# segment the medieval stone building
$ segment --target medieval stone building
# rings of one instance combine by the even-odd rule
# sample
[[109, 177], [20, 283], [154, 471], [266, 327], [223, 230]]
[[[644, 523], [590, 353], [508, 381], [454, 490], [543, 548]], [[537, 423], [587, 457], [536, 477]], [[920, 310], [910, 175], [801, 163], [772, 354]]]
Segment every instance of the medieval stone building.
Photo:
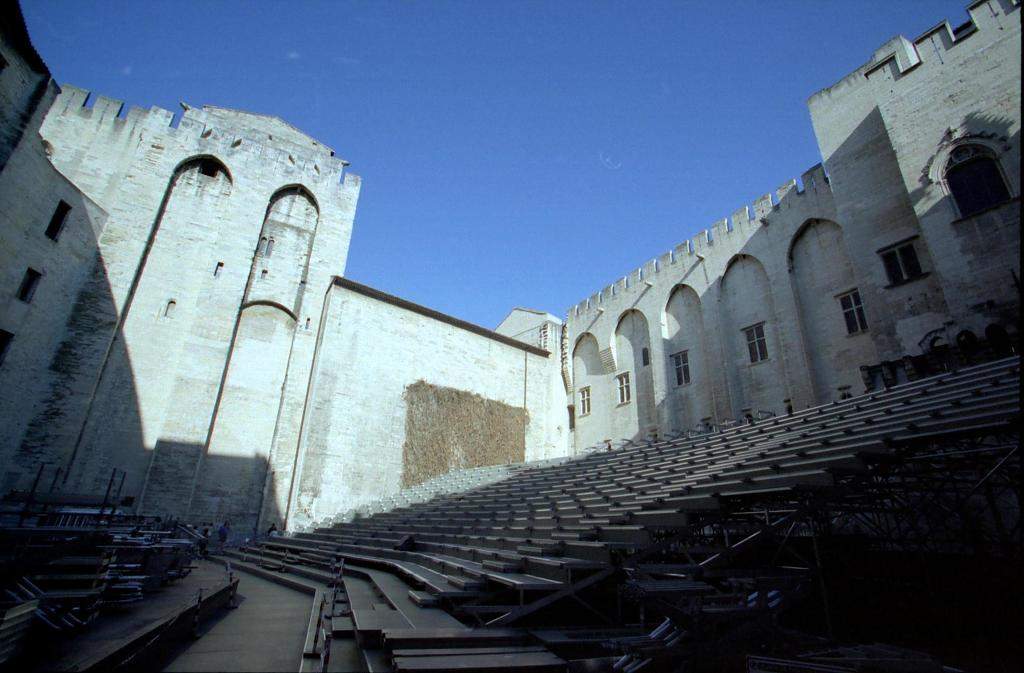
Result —
[[1020, 18], [1016, 2], [981, 0], [969, 6], [970, 21], [954, 29], [944, 22], [913, 41], [898, 36], [879, 49], [864, 66], [808, 101], [824, 163], [619, 280], [569, 310], [565, 323], [550, 314], [516, 308], [494, 332], [363, 286], [343, 276], [361, 183], [332, 149], [277, 118], [217, 107], [187, 108], [177, 121], [169, 110], [126, 108], [121, 102], [53, 82], [16, 15], [5, 14], [0, 52], [0, 453], [4, 490], [37, 488], [134, 496], [136, 511], [206, 521], [229, 518], [242, 527], [275, 520], [293, 529], [454, 468], [564, 456], [595, 444], [714, 425], [814, 405], [908, 376], [907, 358], [938, 352], [943, 345], [1014, 344], [1019, 310]]
[[914, 356], [940, 354], [949, 346], [975, 348], [985, 339], [1006, 350], [1015, 339], [1020, 305], [1020, 7], [1006, 0], [971, 3], [971, 20], [954, 29], [945, 20], [913, 41], [897, 36], [878, 49], [865, 65], [807, 101], [824, 162], [732, 214], [694, 238], [640, 267], [570, 309], [566, 329], [571, 358], [567, 358], [565, 378], [571, 382], [575, 448], [723, 423], [817, 405], [913, 376]]

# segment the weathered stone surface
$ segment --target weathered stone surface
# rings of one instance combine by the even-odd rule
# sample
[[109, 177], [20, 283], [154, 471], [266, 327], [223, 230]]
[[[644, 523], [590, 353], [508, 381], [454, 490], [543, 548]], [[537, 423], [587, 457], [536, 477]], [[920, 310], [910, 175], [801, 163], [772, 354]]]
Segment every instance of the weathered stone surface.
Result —
[[[578, 412], [581, 387], [590, 388], [591, 414], [579, 418], [572, 440], [576, 449], [619, 438], [641, 437], [653, 430], [640, 403], [617, 406], [615, 376], [652, 373], [658, 432], [690, 428], [706, 418], [714, 422], [741, 417], [748, 410], [782, 412], [789, 401], [797, 409], [834, 400], [846, 386], [856, 392], [863, 388], [859, 366], [921, 353], [937, 338], [951, 344], [964, 329], [980, 336], [994, 323], [1014, 335], [1019, 317], [1020, 239], [1020, 7], [1009, 0], [988, 0], [970, 4], [971, 21], [953, 31], [945, 21], [912, 42], [899, 36], [880, 48], [866, 64], [836, 84], [813, 95], [808, 103], [824, 162], [771, 194], [758, 198], [752, 208], [735, 209], [729, 227], [724, 220], [660, 258], [658, 266], [645, 265], [606, 290], [570, 308], [566, 328], [572, 367], [566, 378]], [[982, 145], [995, 158], [1013, 200], [990, 211], [961, 219], [943, 175], [951, 150], [966, 143]], [[651, 326], [651, 365], [647, 368], [617, 357], [616, 331], [622, 317], [638, 310]], [[903, 284], [890, 284], [878, 250], [912, 239], [925, 275]], [[848, 336], [838, 296], [856, 288], [863, 302], [869, 330]], [[742, 329], [763, 321], [769, 359], [751, 364]], [[677, 386], [670, 355], [688, 350], [693, 383]], [[602, 372], [595, 354], [607, 352], [615, 371]]]
[[[125, 475], [122, 495], [136, 495], [138, 511], [207, 521], [230, 519], [237, 530], [266, 521], [307, 524], [455, 467], [559, 456], [588, 445], [828, 401], [861, 385], [860, 366], [919, 353], [933, 343], [1000, 324], [1014, 335], [1019, 316], [1020, 176], [1020, 8], [1009, 0], [984, 0], [970, 4], [971, 21], [955, 30], [944, 22], [913, 41], [898, 36], [881, 47], [863, 67], [808, 100], [824, 162], [633, 271], [571, 308], [566, 323], [547, 313], [515, 308], [493, 333], [343, 279], [361, 181], [331, 149], [277, 118], [216, 107], [187, 108], [175, 126], [170, 110], [134, 108], [68, 85], [59, 90], [23, 34], [1, 36], [0, 49], [7, 64], [0, 80], [0, 329], [12, 336], [0, 365], [0, 454], [4, 489], [29, 487], [42, 465], [44, 488], [102, 493], [113, 475]], [[982, 212], [962, 218], [944, 173], [954, 151], [970, 144], [993, 157], [1012, 199]], [[901, 242], [912, 242], [924, 273], [908, 282], [890, 283], [878, 252]], [[869, 328], [848, 335], [839, 298], [857, 288]], [[752, 363], [745, 330], [757, 325], [763, 333], [768, 357]], [[71, 209], [56, 240], [43, 233], [61, 201]], [[30, 302], [16, 297], [28, 268], [43, 274]], [[687, 354], [688, 381], [675, 372], [672, 355]], [[617, 377], [629, 374], [630, 398], [619, 399]], [[575, 405], [576, 425], [570, 437], [569, 405]]]

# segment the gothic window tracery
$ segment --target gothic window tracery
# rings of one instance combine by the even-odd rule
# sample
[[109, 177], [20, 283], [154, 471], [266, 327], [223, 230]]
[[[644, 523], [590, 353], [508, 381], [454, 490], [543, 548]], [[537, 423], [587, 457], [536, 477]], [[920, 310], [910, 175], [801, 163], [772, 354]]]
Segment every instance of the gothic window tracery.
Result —
[[948, 188], [962, 217], [968, 217], [999, 204], [1009, 199], [1010, 195], [995, 157], [988, 149], [979, 145], [968, 144], [959, 146], [952, 150], [946, 164], [944, 177]]

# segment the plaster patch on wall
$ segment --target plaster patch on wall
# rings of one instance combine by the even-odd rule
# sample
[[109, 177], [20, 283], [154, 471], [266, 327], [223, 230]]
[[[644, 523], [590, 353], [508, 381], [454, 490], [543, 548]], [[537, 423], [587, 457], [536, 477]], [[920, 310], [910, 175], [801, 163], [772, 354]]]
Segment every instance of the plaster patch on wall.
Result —
[[403, 395], [406, 405], [405, 441], [403, 445], [402, 480], [403, 487], [410, 487], [455, 469], [525, 461], [525, 433], [528, 416], [524, 408], [515, 407], [458, 389], [436, 386], [420, 380], [405, 388]]

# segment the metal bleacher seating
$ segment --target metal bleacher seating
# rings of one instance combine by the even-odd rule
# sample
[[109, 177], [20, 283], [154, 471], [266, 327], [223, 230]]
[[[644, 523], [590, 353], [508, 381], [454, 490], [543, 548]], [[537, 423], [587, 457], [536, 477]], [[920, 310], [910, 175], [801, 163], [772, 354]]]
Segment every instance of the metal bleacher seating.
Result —
[[[687, 639], [687, 628], [668, 622], [649, 632], [642, 606], [660, 596], [677, 608], [676, 619], [730, 620], [780, 609], [808, 575], [779, 565], [754, 572], [738, 558], [786, 527], [786, 537], [817, 534], [811, 511], [854, 511], [878, 492], [878, 483], [907, 484], [903, 470], [915, 469], [922, 455], [931, 467], [955, 471], [965, 452], [942, 453], [940, 442], [1009, 433], [1013, 445], [1019, 413], [1019, 359], [1014, 356], [781, 416], [758, 414], [745, 423], [598, 450], [561, 464], [512, 470], [499, 481], [335, 523], [290, 536], [274, 537], [242, 551], [278, 568], [338, 583], [337, 564], [344, 561], [345, 619], [333, 637], [352, 637], [382, 670], [500, 670], [507, 654], [520, 670], [563, 670], [572, 653], [610, 647], [620, 666], [636, 666]], [[617, 640], [606, 625], [596, 636], [567, 628], [576, 622], [566, 616], [602, 612], [581, 598], [601, 587], [594, 604], [612, 597], [641, 605], [628, 621], [619, 605], [617, 629], [630, 624]], [[973, 452], [999, 451], [1010, 445], [995, 442]], [[672, 609], [664, 609], [656, 618], [673, 617]]]
[[565, 462], [568, 458], [556, 458], [519, 464], [501, 464], [454, 470], [419, 484], [403, 489], [396, 493], [365, 503], [344, 512], [331, 516], [319, 525], [324, 526], [348, 522], [359, 517], [365, 517], [430, 500], [438, 496], [465, 491], [502, 480], [522, 470], [559, 464]]
[[17, 615], [16, 629], [4, 628], [0, 645], [0, 660], [17, 655], [26, 637], [46, 642], [57, 636], [58, 643], [90, 628], [90, 624], [107, 612], [120, 612], [146, 600], [146, 596], [190, 573], [197, 543], [182, 527], [156, 518], [129, 514], [118, 500], [109, 496], [102, 499], [89, 495], [14, 491], [0, 501], [0, 598], [7, 615]]

